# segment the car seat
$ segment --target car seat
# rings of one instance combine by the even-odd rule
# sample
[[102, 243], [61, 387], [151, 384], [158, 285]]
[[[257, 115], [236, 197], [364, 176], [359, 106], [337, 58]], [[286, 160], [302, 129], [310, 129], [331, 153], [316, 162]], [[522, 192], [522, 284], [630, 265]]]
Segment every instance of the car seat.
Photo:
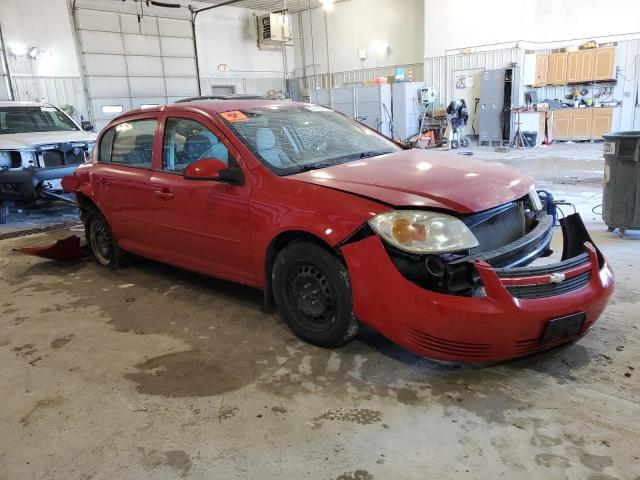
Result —
[[154, 136], [150, 134], [143, 134], [136, 136], [134, 148], [125, 156], [124, 160], [126, 164], [143, 165], [151, 165], [152, 159], [152, 153]]
[[257, 129], [256, 136], [256, 149], [258, 154], [266, 161], [276, 167], [285, 167], [284, 162], [290, 162], [288, 155], [281, 149], [276, 147], [276, 141], [275, 136], [269, 128], [262, 127]]

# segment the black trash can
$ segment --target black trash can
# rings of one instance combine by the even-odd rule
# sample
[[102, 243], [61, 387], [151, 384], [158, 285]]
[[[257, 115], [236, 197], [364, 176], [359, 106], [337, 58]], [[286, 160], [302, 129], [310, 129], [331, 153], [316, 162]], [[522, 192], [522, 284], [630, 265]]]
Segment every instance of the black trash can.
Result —
[[536, 146], [537, 142], [537, 132], [527, 131], [523, 131], [522, 134], [524, 138], [525, 142], [525, 145], [530, 148], [532, 148]]
[[626, 132], [615, 132], [604, 134], [603, 154], [605, 159], [605, 165], [603, 191], [603, 205], [602, 216], [610, 231], [619, 228], [622, 234], [628, 229], [640, 229], [640, 131], [630, 131]]

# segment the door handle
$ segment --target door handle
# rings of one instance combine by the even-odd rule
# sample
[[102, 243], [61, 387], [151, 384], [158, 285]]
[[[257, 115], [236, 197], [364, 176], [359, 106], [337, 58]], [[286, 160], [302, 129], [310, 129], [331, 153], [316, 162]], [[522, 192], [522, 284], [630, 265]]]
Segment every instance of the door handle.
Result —
[[166, 201], [173, 199], [174, 195], [172, 194], [170, 190], [165, 188], [166, 189], [158, 190], [154, 191], [153, 194], [154, 196], [162, 199]]

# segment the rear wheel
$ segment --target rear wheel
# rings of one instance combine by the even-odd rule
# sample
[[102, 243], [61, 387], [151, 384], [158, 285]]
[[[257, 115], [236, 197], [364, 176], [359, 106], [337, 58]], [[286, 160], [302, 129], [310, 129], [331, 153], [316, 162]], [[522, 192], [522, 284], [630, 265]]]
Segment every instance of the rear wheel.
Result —
[[461, 141], [461, 145], [463, 148], [467, 148], [469, 145], [469, 140], [467, 138], [463, 138]]
[[85, 229], [85, 235], [91, 254], [98, 264], [109, 267], [116, 268], [122, 268], [129, 265], [131, 259], [130, 255], [119, 247], [112, 233], [107, 221], [99, 211], [92, 209], [86, 214]]
[[279, 254], [274, 262], [272, 278], [273, 291], [278, 311], [293, 331], [302, 339], [312, 344], [323, 347], [335, 347], [348, 342], [357, 334], [358, 322], [353, 313], [350, 283], [347, 270], [343, 263], [333, 254], [320, 246], [310, 242], [298, 242], [285, 247]]

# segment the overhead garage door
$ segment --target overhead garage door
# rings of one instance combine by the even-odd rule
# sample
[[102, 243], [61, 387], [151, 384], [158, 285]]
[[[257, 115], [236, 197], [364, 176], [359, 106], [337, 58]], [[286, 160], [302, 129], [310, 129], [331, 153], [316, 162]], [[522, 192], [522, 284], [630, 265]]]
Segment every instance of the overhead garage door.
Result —
[[181, 98], [196, 95], [198, 86], [191, 24], [190, 20], [152, 16], [146, 16], [85, 8], [78, 8], [74, 11], [90, 109], [98, 130], [107, 124], [111, 118], [123, 111], [143, 106], [169, 103]]

